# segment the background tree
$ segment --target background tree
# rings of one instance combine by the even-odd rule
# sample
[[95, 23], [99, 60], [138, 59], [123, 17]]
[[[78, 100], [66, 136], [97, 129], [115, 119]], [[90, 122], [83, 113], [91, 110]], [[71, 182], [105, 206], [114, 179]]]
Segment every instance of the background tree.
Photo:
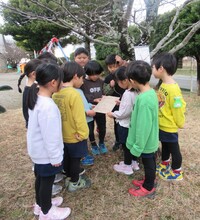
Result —
[[[118, 46], [123, 53], [129, 56], [129, 58], [133, 58], [133, 47], [136, 43], [127, 33], [127, 25], [131, 18], [133, 18], [131, 22], [135, 22], [140, 27], [141, 33], [141, 37], [144, 38], [144, 36], [149, 40], [154, 30], [153, 23], [156, 18], [159, 5], [163, 3], [163, 0], [157, 0], [145, 1], [147, 11], [146, 16], [146, 21], [143, 26], [137, 23], [135, 19], [138, 12], [136, 9], [133, 17], [132, 13], [134, 5], [134, 0], [116, 0], [108, 1], [104, 0], [100, 1], [96, 0], [66, 0], [64, 1], [60, 0], [56, 1], [46, 0], [11, 0], [6, 4], [1, 1], [1, 6], [10, 10], [10, 13], [15, 13], [19, 14], [25, 18], [31, 20], [38, 20], [47, 21], [59, 27], [70, 29], [73, 32], [81, 36], [84, 41], [99, 43], [106, 45]], [[186, 0], [184, 4], [177, 9], [175, 16], [170, 25], [170, 30], [166, 37], [151, 51], [151, 58], [159, 51], [163, 44], [171, 40], [174, 24], [176, 23], [179, 14], [184, 7], [191, 2], [199, 2], [199, 0]], [[200, 22], [198, 23], [190, 24], [185, 34], [189, 40], [200, 27]], [[108, 40], [106, 42], [98, 39], [102, 36], [106, 36]], [[177, 49], [180, 49], [186, 44], [184, 43]]]
[[[53, 36], [62, 37], [68, 35], [69, 31], [68, 29], [60, 27], [54, 24], [52, 24], [46, 21], [36, 20], [31, 20], [20, 15], [15, 13], [11, 13], [9, 9], [5, 9], [3, 13], [5, 21], [5, 25], [1, 28], [1, 33], [5, 35], [12, 35], [14, 39], [17, 43], [17, 46], [19, 46], [23, 48], [27, 51], [31, 51], [35, 50], [38, 51], [42, 49], [50, 40]], [[25, 2], [23, 0], [24, 4], [21, 4], [21, 1], [13, 0], [9, 2], [13, 7], [20, 8], [18, 7], [25, 8]], [[32, 6], [30, 10], [35, 10]]]
[[[181, 59], [185, 56], [190, 56], [195, 58], [197, 62], [197, 73], [198, 91], [198, 95], [200, 95], [200, 30], [196, 31], [196, 32], [193, 36], [187, 43], [185, 46], [178, 50], [177, 51], [177, 47], [183, 43], [183, 42], [188, 39], [185, 37], [185, 32], [189, 28], [190, 28], [189, 24], [194, 24], [199, 22], [200, 18], [200, 13], [199, 15], [200, 7], [200, 0], [199, 3], [194, 2], [188, 5], [182, 11], [179, 15], [178, 19], [174, 25], [174, 30], [172, 36], [171, 34], [171, 39], [173, 39], [173, 41], [169, 41], [164, 44], [160, 47], [160, 51], [168, 51], [172, 53], [175, 53], [177, 57]], [[176, 12], [175, 10], [172, 11], [159, 16], [155, 24], [154, 23], [155, 32], [152, 36], [151, 40], [150, 41], [150, 46], [152, 49], [156, 47], [157, 42], [159, 42], [167, 35], [169, 31], [169, 27], [172, 21], [172, 18], [175, 16]]]

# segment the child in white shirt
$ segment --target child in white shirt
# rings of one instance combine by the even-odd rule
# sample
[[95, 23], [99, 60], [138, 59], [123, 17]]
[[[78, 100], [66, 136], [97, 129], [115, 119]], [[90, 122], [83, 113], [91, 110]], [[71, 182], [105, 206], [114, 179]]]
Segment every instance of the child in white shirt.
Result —
[[137, 91], [133, 89], [125, 73], [126, 69], [126, 67], [120, 67], [115, 73], [118, 85], [125, 90], [122, 97], [121, 101], [119, 104], [119, 110], [112, 112], [108, 112], [107, 115], [112, 118], [115, 118], [117, 125], [119, 140], [119, 141], [122, 146], [124, 153], [124, 161], [122, 161], [118, 164], [115, 164], [113, 167], [115, 171], [129, 175], [133, 174], [133, 170], [139, 170], [139, 167], [137, 162], [137, 158], [132, 155], [129, 150], [126, 146], [126, 141], [128, 134], [128, 130], [130, 122], [131, 114], [132, 111], [134, 106], [135, 99], [137, 95]]

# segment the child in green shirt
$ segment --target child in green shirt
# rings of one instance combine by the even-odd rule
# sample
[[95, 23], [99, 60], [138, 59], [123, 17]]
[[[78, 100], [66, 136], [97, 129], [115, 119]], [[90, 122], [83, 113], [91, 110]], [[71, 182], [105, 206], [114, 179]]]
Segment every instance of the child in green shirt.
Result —
[[158, 101], [157, 96], [154, 90], [150, 87], [149, 82], [152, 73], [151, 68], [149, 64], [143, 61], [135, 61], [129, 63], [127, 67], [126, 72], [128, 78], [131, 83], [132, 87], [139, 90], [140, 94], [136, 98], [135, 104], [134, 108], [132, 112], [130, 125], [126, 145], [127, 147], [133, 155], [137, 157], [141, 157], [144, 167], [145, 176], [143, 180], [133, 180], [132, 183], [137, 187], [136, 189], [132, 188], [128, 190], [130, 194], [136, 197], [150, 197], [154, 196], [155, 192], [154, 182], [155, 180], [156, 168], [155, 153], [158, 148]]

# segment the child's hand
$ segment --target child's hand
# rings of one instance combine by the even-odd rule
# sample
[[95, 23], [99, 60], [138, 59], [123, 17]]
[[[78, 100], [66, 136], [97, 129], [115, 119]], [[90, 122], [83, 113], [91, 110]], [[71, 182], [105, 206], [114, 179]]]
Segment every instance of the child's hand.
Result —
[[61, 166], [62, 164], [63, 163], [59, 163], [57, 164], [52, 164], [52, 166], [57, 167]]
[[82, 141], [82, 140], [77, 132], [75, 135], [75, 137], [77, 140]]
[[94, 102], [99, 103], [100, 102], [102, 98], [97, 98], [93, 100]]
[[113, 113], [112, 112], [108, 112], [107, 115], [108, 117], [113, 118], [114, 118], [113, 115]]
[[120, 101], [121, 102], [119, 99], [115, 101], [116, 103], [116, 105], [120, 105]]
[[124, 60], [118, 55], [115, 56], [116, 63], [120, 66], [126, 66], [127, 62]]
[[96, 112], [93, 110], [88, 110], [86, 113], [86, 115], [92, 117], [96, 115]]
[[110, 87], [114, 87], [115, 85], [115, 81], [113, 80], [111, 80], [109, 84], [110, 84]]

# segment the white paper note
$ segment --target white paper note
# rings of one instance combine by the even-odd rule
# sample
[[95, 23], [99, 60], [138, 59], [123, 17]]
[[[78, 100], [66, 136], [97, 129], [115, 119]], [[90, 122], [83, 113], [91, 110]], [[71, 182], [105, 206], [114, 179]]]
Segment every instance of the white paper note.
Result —
[[118, 97], [110, 96], [103, 96], [100, 102], [95, 106], [93, 110], [96, 112], [100, 113], [104, 113], [104, 114], [108, 112], [111, 112], [115, 105], [116, 105], [116, 101], [120, 99]]

